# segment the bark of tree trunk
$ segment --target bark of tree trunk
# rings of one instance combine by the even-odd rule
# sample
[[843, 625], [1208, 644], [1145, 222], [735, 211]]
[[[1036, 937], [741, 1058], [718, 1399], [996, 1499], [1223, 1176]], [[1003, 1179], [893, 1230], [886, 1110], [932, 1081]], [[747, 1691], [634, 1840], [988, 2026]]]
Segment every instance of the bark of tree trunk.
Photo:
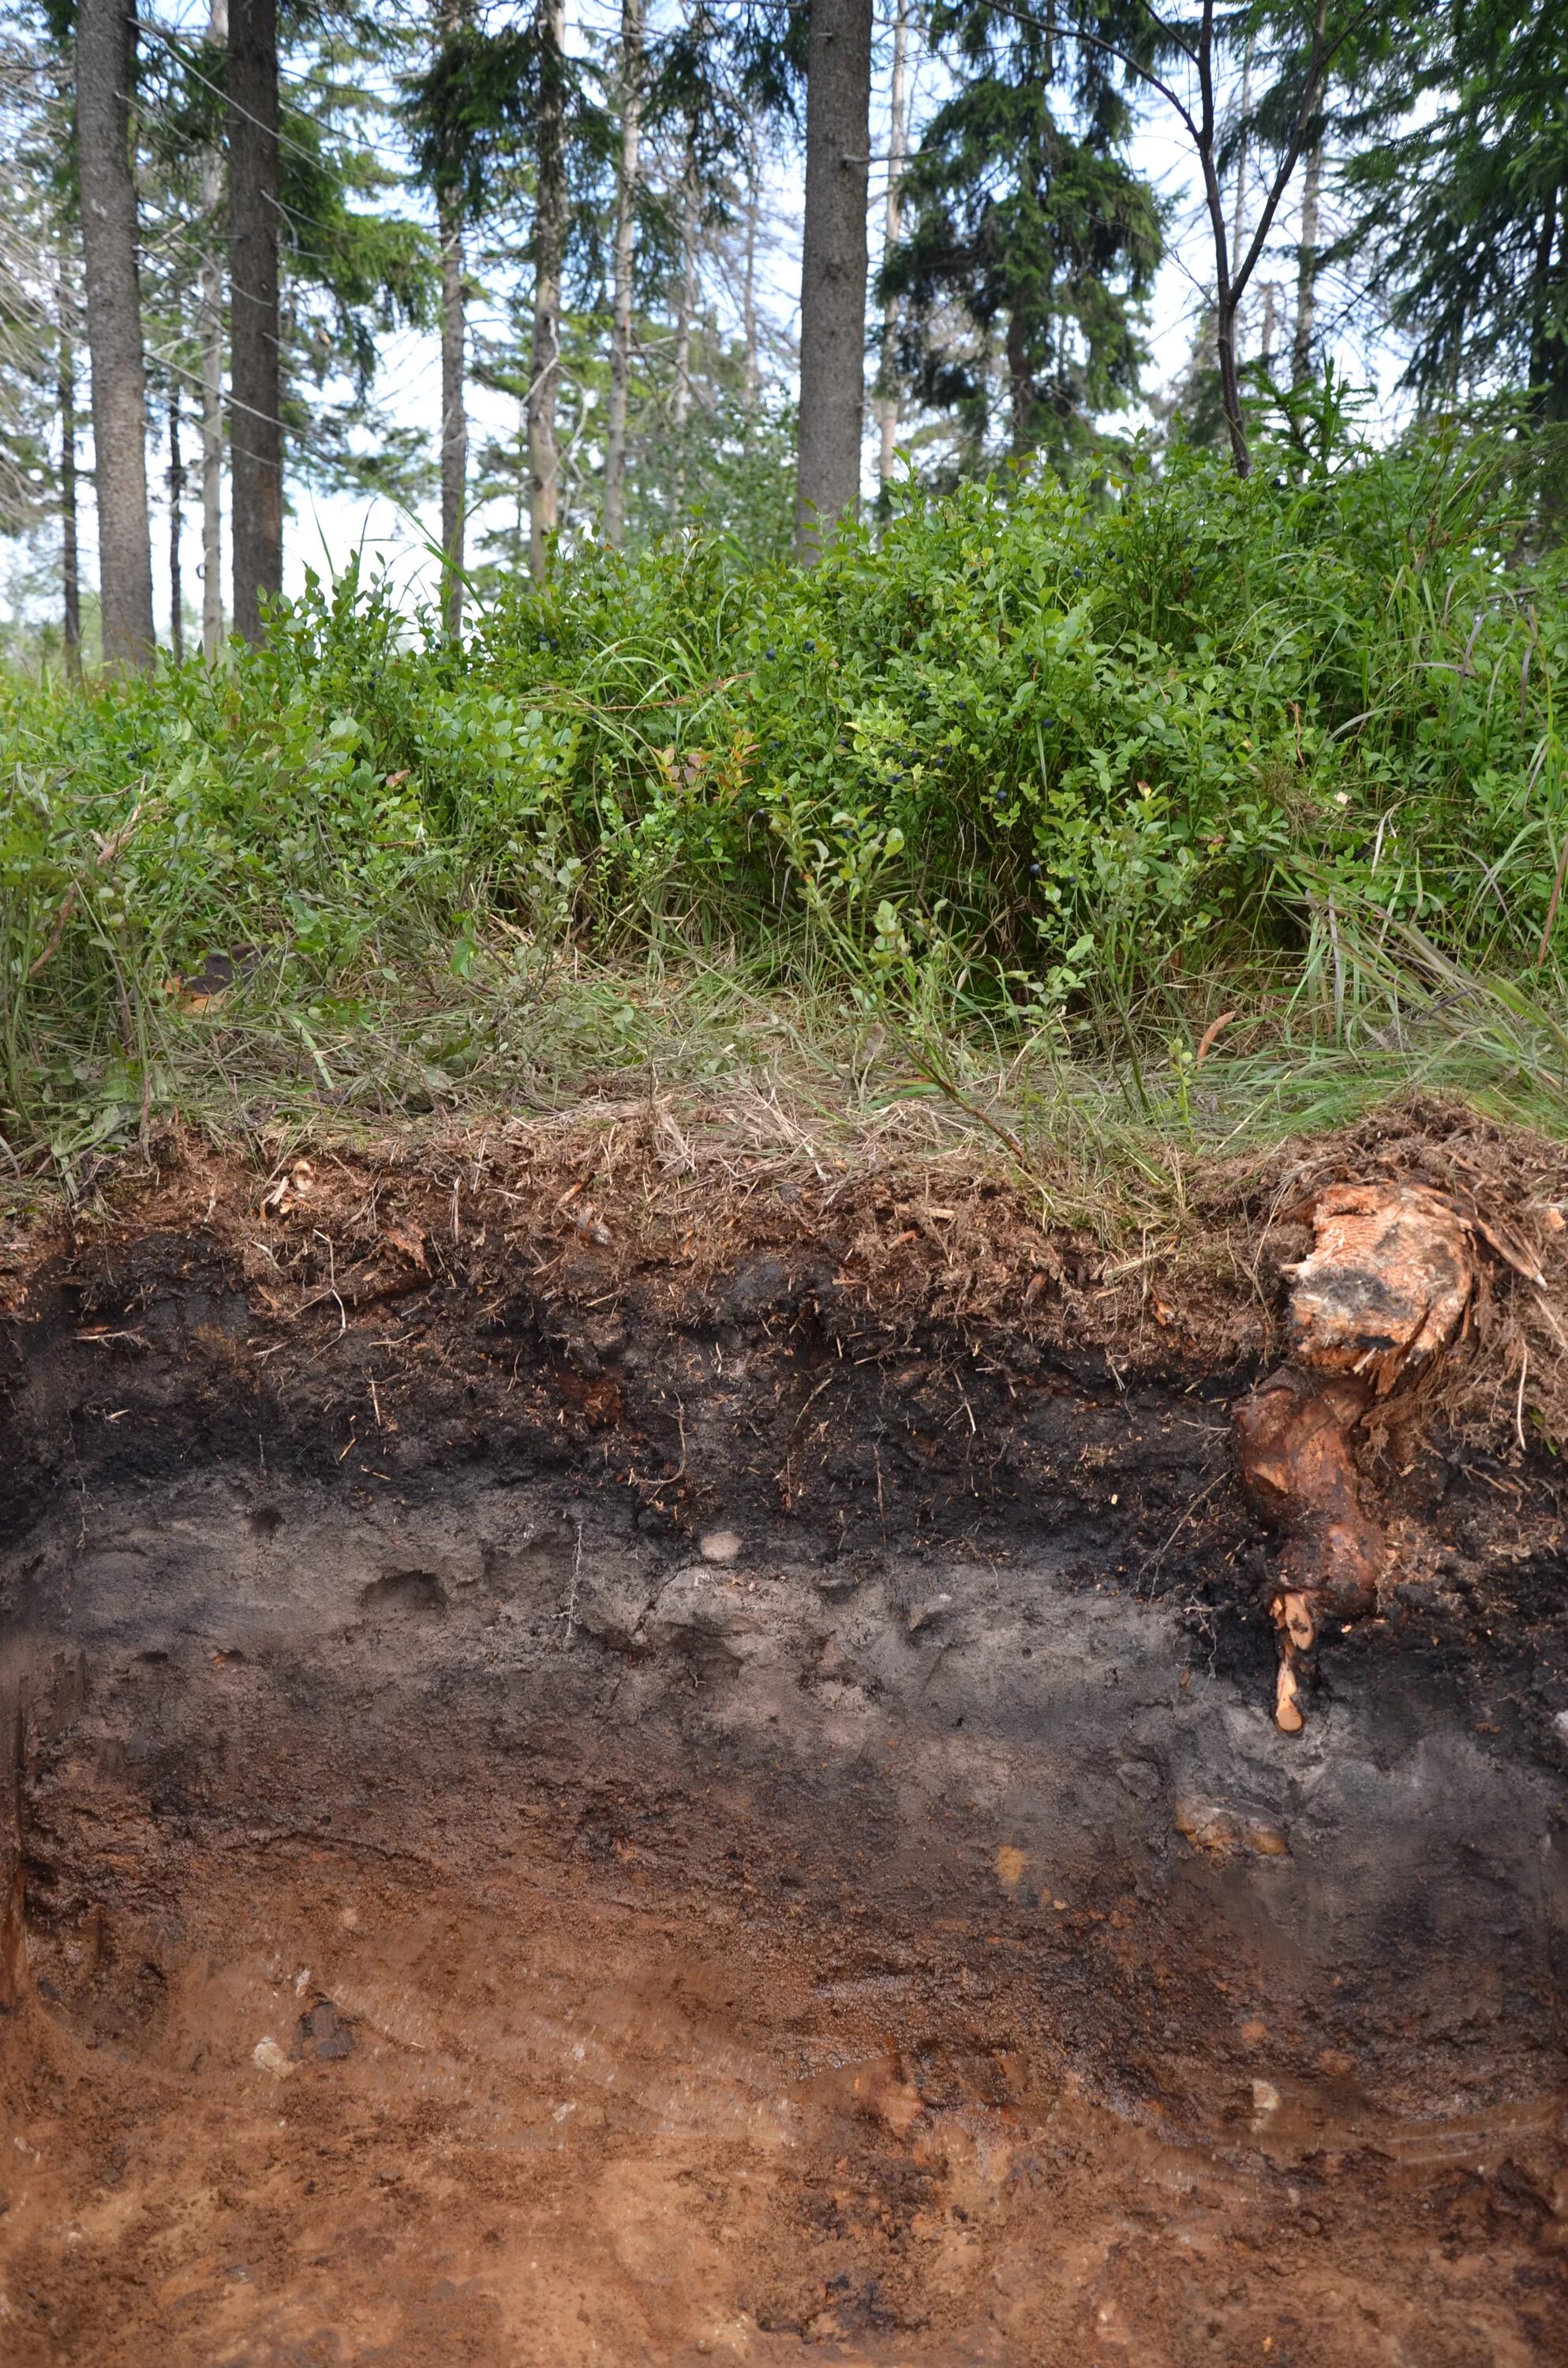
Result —
[[1315, 312], [1315, 285], [1317, 271], [1317, 232], [1323, 158], [1322, 140], [1312, 142], [1306, 155], [1303, 180], [1292, 358], [1292, 385], [1300, 388], [1312, 374]]
[[801, 319], [801, 398], [795, 512], [795, 555], [803, 565], [815, 564], [840, 518], [854, 516], [858, 501], [865, 393], [865, 317], [868, 264], [869, 141], [872, 15], [870, 0], [812, 0], [809, 34], [805, 191]]
[[[890, 139], [889, 175], [884, 218], [884, 266], [897, 245], [901, 233], [901, 175], [903, 164], [906, 126], [906, 63], [908, 18], [906, 0], [900, 0], [894, 22], [890, 106]], [[879, 483], [884, 494], [892, 481], [900, 409], [895, 347], [899, 318], [898, 302], [890, 296], [885, 302], [877, 408], [880, 427]]]
[[1235, 301], [1227, 287], [1216, 308], [1216, 350], [1223, 410], [1227, 424], [1236, 474], [1245, 477], [1251, 474], [1251, 461], [1242, 412], [1235, 349]]
[[671, 410], [672, 421], [677, 430], [685, 427], [691, 409], [691, 335], [697, 299], [697, 243], [699, 203], [698, 182], [691, 139], [688, 134], [683, 182], [681, 233], [682, 268], [677, 300], [674, 382]]
[[748, 140], [743, 305], [744, 361], [743, 401], [748, 429], [756, 406], [759, 391], [758, 338], [756, 278], [760, 208], [760, 176], [758, 145], [755, 126]]
[[280, 328], [278, 296], [278, 74], [276, 0], [231, 0], [229, 32], [232, 559], [233, 621], [237, 632], [253, 645], [263, 638], [262, 599], [279, 595], [282, 577], [282, 462]]
[[[442, 566], [440, 609], [444, 634], [452, 642], [460, 641], [462, 628], [468, 427], [465, 399], [466, 324], [464, 214], [461, 198], [456, 188], [437, 192], [437, 206], [440, 274], [441, 378], [440, 465]], [[441, 40], [451, 40], [469, 18], [468, 0], [440, 0], [436, 16]]]
[[79, 682], [82, 675], [78, 515], [76, 377], [72, 295], [63, 269], [59, 281], [59, 329], [57, 393], [61, 417], [62, 450], [61, 469], [62, 632], [63, 659], [68, 678]]
[[1009, 314], [1006, 343], [1011, 414], [1011, 447], [1014, 459], [1022, 461], [1033, 448], [1033, 423], [1035, 408], [1035, 380], [1028, 355], [1025, 323], [1020, 310]]
[[171, 387], [168, 412], [169, 452], [168, 489], [169, 511], [170, 645], [176, 666], [183, 665], [185, 656], [181, 548], [185, 471], [179, 436], [179, 395], [177, 381]]
[[540, 42], [540, 88], [536, 130], [536, 208], [534, 230], [534, 303], [528, 407], [530, 530], [530, 572], [535, 581], [542, 583], [548, 569], [551, 539], [559, 520], [559, 464], [556, 434], [561, 343], [560, 304], [567, 217], [564, 142], [565, 88], [563, 0], [540, 0], [536, 23]]
[[[203, 245], [199, 274], [199, 307], [201, 372], [202, 639], [205, 661], [215, 664], [222, 651], [224, 633], [222, 533], [222, 460], [223, 277], [221, 246], [224, 160], [215, 146], [203, 151], [199, 165], [199, 189], [204, 226]], [[228, 0], [210, 0], [207, 39], [213, 44], [226, 44], [228, 36]]]
[[468, 437], [465, 400], [466, 329], [463, 230], [460, 205], [449, 199], [437, 207], [441, 266], [441, 544], [443, 555], [441, 606], [444, 632], [450, 641], [459, 641], [462, 630], [464, 545]]
[[138, 274], [136, 199], [131, 162], [129, 99], [133, 42], [132, 0], [79, 0], [76, 34], [76, 126], [91, 388], [104, 662], [111, 669], [146, 668], [155, 652], [146, 461], [146, 393]]
[[[1297, 300], [1292, 354], [1292, 385], [1302, 386], [1312, 370], [1317, 268], [1318, 211], [1324, 155], [1322, 120], [1313, 124], [1305, 161], [1298, 265]], [[1322, 75], [1317, 62], [1322, 54], [1327, 22], [1327, 0], [1317, 0], [1314, 22], [1312, 76], [1306, 97], [1307, 121], [1316, 115], [1322, 99]]]
[[[1249, 161], [1247, 122], [1251, 108], [1253, 43], [1249, 38], [1244, 51], [1240, 104], [1241, 129], [1239, 136], [1233, 205], [1231, 250], [1233, 269], [1241, 263], [1244, 254]], [[1238, 304], [1237, 316], [1239, 321], [1241, 308]]]
[[216, 236], [216, 210], [222, 199], [222, 159], [210, 151], [201, 165], [201, 189], [209, 227], [208, 244], [199, 268], [201, 379], [202, 632], [204, 657], [215, 664], [223, 644], [222, 520], [222, 272], [213, 243]]
[[643, 0], [623, 0], [619, 78], [621, 132], [614, 245], [613, 311], [603, 527], [607, 543], [619, 550], [624, 540], [625, 480], [633, 312], [633, 272], [643, 68]]
[[1563, 339], [1552, 327], [1552, 262], [1558, 230], [1560, 192], [1554, 186], [1548, 194], [1534, 260], [1530, 363], [1530, 408], [1538, 426], [1562, 416], [1564, 397]]
[[686, 510], [687, 484], [687, 454], [685, 432], [691, 412], [691, 359], [692, 328], [698, 296], [698, 237], [699, 197], [691, 126], [688, 127], [683, 183], [681, 233], [682, 268], [677, 300], [674, 382], [670, 417], [676, 439], [676, 471], [674, 493], [674, 509], [677, 522]]

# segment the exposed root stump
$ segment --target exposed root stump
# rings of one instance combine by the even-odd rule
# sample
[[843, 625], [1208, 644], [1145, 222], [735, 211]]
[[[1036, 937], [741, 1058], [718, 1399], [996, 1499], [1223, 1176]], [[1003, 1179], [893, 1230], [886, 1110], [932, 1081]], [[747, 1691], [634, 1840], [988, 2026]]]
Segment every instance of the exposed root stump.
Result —
[[1310, 1257], [1283, 1271], [1291, 1278], [1287, 1325], [1298, 1368], [1280, 1371], [1239, 1403], [1234, 1413], [1243, 1487], [1262, 1519], [1282, 1537], [1278, 1565], [1267, 1593], [1278, 1645], [1275, 1721], [1283, 1732], [1298, 1736], [1306, 1725], [1301, 1676], [1327, 1616], [1346, 1625], [1375, 1609], [1389, 1554], [1382, 1527], [1364, 1503], [1356, 1438], [1371, 1406], [1465, 1336], [1481, 1286], [1477, 1235], [1508, 1253], [1492, 1232], [1436, 1190], [1409, 1182], [1339, 1183], [1317, 1196], [1309, 1212], [1316, 1241]]

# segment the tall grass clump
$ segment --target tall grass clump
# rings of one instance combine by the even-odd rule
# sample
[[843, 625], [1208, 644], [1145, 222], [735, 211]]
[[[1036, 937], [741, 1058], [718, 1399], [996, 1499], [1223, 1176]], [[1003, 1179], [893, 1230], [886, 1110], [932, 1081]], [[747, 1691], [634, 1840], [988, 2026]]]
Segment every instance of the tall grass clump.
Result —
[[1109, 485], [977, 484], [846, 539], [816, 572], [737, 573], [721, 544], [691, 541], [633, 563], [594, 552], [496, 599], [458, 650], [404, 618], [354, 570], [282, 609], [265, 650], [85, 692], [16, 673], [0, 679], [6, 795], [0, 822], [0, 1125], [11, 1147], [119, 1124], [176, 1094], [199, 996], [181, 988], [219, 953], [233, 966], [227, 1017], [264, 1021], [317, 1086], [345, 1087], [325, 1041], [356, 1021], [415, 1050], [424, 1073], [455, 1074], [449, 1008], [527, 1000], [550, 963], [717, 967], [762, 996], [798, 992], [888, 1014], [918, 1042], [979, 1038], [1101, 1064], [1191, 1114], [1193, 1077], [1225, 1012], [1231, 1056], [1301, 1064], [1332, 1046], [1394, 1069], [1459, 1044], [1487, 1072], [1568, 1078], [1561, 1028], [1568, 806], [1557, 690], [1568, 655], [1563, 555], [1536, 546], [1507, 437], [1452, 434], [1307, 461], [1279, 447], [1246, 483], [1199, 454], [1133, 467]]

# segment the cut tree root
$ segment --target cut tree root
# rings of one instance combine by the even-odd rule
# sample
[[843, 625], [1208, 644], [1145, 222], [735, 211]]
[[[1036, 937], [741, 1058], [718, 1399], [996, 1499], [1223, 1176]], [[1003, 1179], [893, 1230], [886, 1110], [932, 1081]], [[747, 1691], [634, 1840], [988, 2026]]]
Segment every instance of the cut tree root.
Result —
[[1363, 1504], [1355, 1436], [1372, 1406], [1466, 1336], [1482, 1284], [1476, 1241], [1494, 1235], [1437, 1191], [1416, 1184], [1338, 1184], [1319, 1195], [1309, 1212], [1315, 1237], [1313, 1252], [1294, 1268], [1288, 1322], [1296, 1363], [1277, 1372], [1238, 1404], [1233, 1414], [1243, 1485], [1254, 1508], [1283, 1539], [1267, 1594], [1278, 1650], [1275, 1718], [1282, 1732], [1299, 1735], [1305, 1724], [1301, 1680], [1327, 1614], [1347, 1624], [1375, 1610], [1390, 1554], [1382, 1526]]
[[1372, 1397], [1369, 1385], [1350, 1376], [1322, 1383], [1287, 1368], [1254, 1391], [1235, 1410], [1244, 1485], [1256, 1510], [1283, 1535], [1277, 1572], [1270, 1583], [1269, 1610], [1278, 1632], [1279, 1660], [1275, 1719], [1284, 1732], [1300, 1733], [1304, 1724], [1298, 1671], [1301, 1656], [1312, 1653], [1325, 1613], [1347, 1622], [1373, 1609], [1388, 1551], [1381, 1526], [1362, 1507], [1353, 1434]]

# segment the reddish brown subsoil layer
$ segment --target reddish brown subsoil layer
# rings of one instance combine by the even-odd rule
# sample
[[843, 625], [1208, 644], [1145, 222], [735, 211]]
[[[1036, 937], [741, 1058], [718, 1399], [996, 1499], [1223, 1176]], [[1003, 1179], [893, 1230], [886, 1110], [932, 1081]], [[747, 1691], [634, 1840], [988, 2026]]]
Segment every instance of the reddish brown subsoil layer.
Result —
[[[10, 1748], [0, 2032], [0, 2355], [27, 2368], [263, 2368], [823, 2360], [1502, 2368], [1568, 2356], [1568, 2089], [1561, 1983], [1568, 1885], [1568, 1595], [1555, 1461], [1532, 1447], [1497, 1348], [1551, 1337], [1512, 1270], [1491, 1277], [1462, 1390], [1390, 1412], [1365, 1481], [1395, 1555], [1370, 1621], [1324, 1640], [1303, 1736], [1274, 1729], [1269, 1541], [1235, 1482], [1229, 1409], [1271, 1353], [1285, 1190], [1158, 1260], [1047, 1232], [994, 1178], [707, 1177], [620, 1151], [476, 1144], [399, 1171], [346, 1162], [252, 1178], [213, 1160], [176, 1168], [120, 1216], [14, 1255], [0, 1510], [0, 1687]], [[1514, 1146], [1507, 1218], [1561, 1280], [1540, 1154]], [[1403, 1173], [1474, 1153], [1406, 1127], [1388, 1156]]]
[[[784, 1930], [707, 1896], [649, 1896], [635, 1881], [500, 1857], [480, 1882], [453, 1884], [438, 1866], [291, 1844], [252, 1862], [229, 1851], [188, 1854], [179, 1954], [137, 1967], [135, 1930], [119, 1930], [120, 1978], [84, 1978], [83, 1944], [35, 1951], [29, 2108], [12, 2126], [5, 2261], [9, 2361], [35, 2363], [517, 2362], [741, 2361], [1287, 2362], [1300, 2368], [1534, 2362], [1559, 2357], [1568, 2327], [1562, 2221], [1551, 2215], [1554, 2105], [1541, 2100], [1442, 2121], [1400, 2122], [1342, 2079], [1337, 2106], [1275, 2104], [1267, 2083], [1215, 2083], [1211, 2142], [1178, 2141], [1091, 2100], [1059, 2051], [1030, 2046], [1029, 1952], [980, 1928], [924, 1948], [845, 1946], [805, 1921]], [[1259, 2067], [1271, 2059], [1261, 2023], [1248, 2044]]]

